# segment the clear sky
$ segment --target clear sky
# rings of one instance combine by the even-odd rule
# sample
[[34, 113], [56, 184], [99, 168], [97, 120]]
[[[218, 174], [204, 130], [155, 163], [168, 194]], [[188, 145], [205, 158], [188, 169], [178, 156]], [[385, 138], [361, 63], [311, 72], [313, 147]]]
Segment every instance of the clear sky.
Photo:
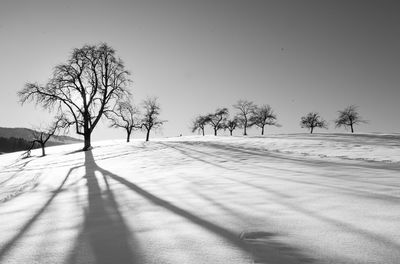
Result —
[[[162, 108], [162, 118], [169, 120], [158, 136], [188, 135], [190, 122], [195, 115], [211, 112], [218, 107], [227, 107], [233, 112], [232, 105], [239, 99], [247, 99], [259, 104], [270, 104], [278, 115], [278, 120], [282, 128], [267, 128], [267, 133], [289, 133], [305, 131], [299, 127], [300, 117], [310, 111], [318, 111], [328, 121], [334, 120], [338, 111], [351, 104], [358, 105], [361, 115], [370, 122], [359, 127], [357, 131], [370, 132], [400, 132], [400, 1], [307, 0], [278, 1], [260, 0], [174, 0], [78, 1], [0, 0], [0, 65], [1, 87], [0, 108], [1, 114], [0, 127], [28, 127], [47, 120], [49, 114], [32, 104], [20, 105], [16, 93], [27, 82], [45, 83], [50, 76], [54, 66], [66, 60], [73, 49], [84, 45], [105, 42], [117, 50], [117, 55], [123, 59], [127, 69], [132, 72], [134, 101], [139, 102], [147, 96], [158, 95]], [[95, 140], [122, 137], [124, 132], [109, 128], [104, 122], [94, 133]], [[330, 131], [344, 132], [330, 123]], [[259, 134], [254, 128], [250, 134]]]

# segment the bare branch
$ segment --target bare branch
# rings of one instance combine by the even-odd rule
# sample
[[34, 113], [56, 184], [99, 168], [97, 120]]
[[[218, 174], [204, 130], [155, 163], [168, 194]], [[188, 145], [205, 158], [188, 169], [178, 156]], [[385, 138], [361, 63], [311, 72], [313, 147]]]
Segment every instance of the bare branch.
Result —
[[226, 108], [218, 108], [215, 112], [206, 116], [206, 121], [213, 127], [214, 131], [214, 135], [217, 136], [217, 131], [224, 128], [224, 124], [228, 115], [228, 109]]
[[266, 125], [269, 125], [278, 126], [277, 121], [277, 117], [272, 108], [270, 105], [264, 105], [260, 107], [255, 107], [251, 113], [250, 122], [251, 125], [255, 125], [261, 128], [261, 135], [264, 135], [264, 130]]
[[307, 114], [308, 115], [302, 117], [300, 123], [301, 127], [310, 129], [310, 132], [312, 135], [314, 128], [318, 127], [319, 128], [323, 128], [327, 129], [328, 127], [327, 122], [316, 112], [311, 112]]
[[342, 111], [338, 111], [339, 115], [337, 119], [335, 121], [335, 126], [338, 127], [344, 126], [346, 128], [350, 127], [352, 133], [354, 133], [354, 125], [357, 125], [363, 123], [369, 123], [365, 120], [363, 120], [358, 112], [358, 107], [354, 105], [350, 105], [343, 110]]
[[162, 126], [166, 121], [167, 120], [161, 120], [159, 119], [160, 111], [161, 109], [156, 97], [150, 97], [143, 101], [142, 105], [144, 109], [143, 114], [141, 121], [141, 127], [145, 129], [146, 131], [146, 141], [150, 140], [149, 139], [150, 132], [152, 129], [156, 129]]
[[256, 105], [251, 101], [244, 100], [240, 100], [235, 104], [232, 106], [239, 111], [237, 115], [238, 121], [240, 126], [243, 127], [244, 131], [243, 130], [243, 135], [247, 135], [247, 128], [253, 125], [249, 122], [250, 115], [255, 111]]

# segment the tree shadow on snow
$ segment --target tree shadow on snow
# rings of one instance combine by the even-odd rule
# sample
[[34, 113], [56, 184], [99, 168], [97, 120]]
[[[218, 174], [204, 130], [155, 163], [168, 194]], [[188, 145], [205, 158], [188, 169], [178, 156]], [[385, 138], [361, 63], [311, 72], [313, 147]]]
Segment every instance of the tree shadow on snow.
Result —
[[[304, 180], [298, 177], [294, 177], [286, 178], [284, 175], [276, 176], [270, 174], [268, 177], [283, 181], [291, 182], [335, 190], [349, 195], [362, 197], [372, 199], [383, 200], [395, 203], [399, 203], [400, 197], [384, 193], [379, 193], [363, 188], [363, 189], [351, 187], [346, 187], [346, 185], [331, 184], [318, 181], [314, 181]], [[243, 171], [243, 170], [231, 168], [223, 165], [213, 160], [213, 161], [208, 160], [210, 157], [221, 158], [221, 155], [216, 154], [181, 146], [180, 147], [160, 143], [174, 149], [191, 158], [222, 169], [245, 173], [264, 177], [265, 175], [260, 173]], [[366, 183], [372, 186], [384, 188], [387, 187], [394, 187], [391, 185], [386, 185], [358, 179], [353, 179], [338, 177], [334, 180], [355, 183]], [[263, 165], [257, 165], [263, 167], [261, 168], [271, 169], [288, 172], [292, 174], [303, 175], [307, 173], [293, 169], [275, 168]], [[320, 178], [332, 178], [332, 176], [314, 173], [313, 176], [316, 176]], [[256, 154], [246, 151], [242, 153], [248, 158]], [[258, 189], [262, 189], [262, 187], [248, 183], [244, 183]], [[237, 163], [248, 164], [240, 160], [234, 160]], [[229, 149], [225, 147], [221, 149]]]
[[[121, 184], [150, 202], [195, 224], [219, 236], [236, 248], [253, 256], [255, 263], [279, 264], [284, 263], [310, 263], [314, 261], [303, 255], [299, 250], [274, 241], [275, 234], [260, 232], [254, 232], [258, 235], [243, 233], [241, 235], [181, 208], [163, 199], [158, 197], [129, 181], [98, 166], [95, 161], [91, 151], [85, 151], [85, 175], [87, 191], [87, 199], [88, 203], [85, 212], [83, 226], [65, 263], [69, 264], [82, 263], [115, 263], [122, 264], [126, 263], [139, 264], [144, 263], [139, 247], [126, 224], [121, 214], [109, 181], [111, 179]], [[22, 237], [27, 234], [37, 220], [42, 217], [59, 193], [63, 191], [71, 173], [83, 165], [79, 165], [70, 169], [59, 186], [51, 195], [45, 203], [0, 250], [0, 262]]]
[[[75, 263], [86, 263], [90, 262], [98, 263], [118, 263], [122, 264], [127, 263], [141, 263], [141, 257], [136, 253], [139, 246], [135, 244], [122, 216], [118, 209], [118, 205], [113, 192], [108, 181], [108, 177], [112, 177], [108, 172], [102, 169], [96, 164], [91, 150], [85, 152], [85, 176], [87, 183], [87, 191], [88, 205], [86, 209], [83, 229], [80, 233], [73, 249], [67, 261], [68, 264]], [[105, 184], [105, 191], [100, 187], [99, 180], [103, 180]], [[134, 253], [132, 248], [136, 248]], [[94, 259], [93, 261], [89, 261], [89, 259]]]
[[[131, 251], [132, 243], [129, 232], [121, 215], [118, 210], [118, 206], [113, 193], [108, 182], [107, 176], [104, 172], [95, 162], [91, 151], [85, 151], [85, 175], [87, 191], [88, 206], [85, 211], [83, 227], [73, 248], [66, 262], [67, 263], [133, 263], [141, 263], [140, 258]], [[55, 189], [47, 200], [19, 230], [13, 237], [0, 248], [0, 263], [4, 258], [24, 236], [28, 235], [28, 233], [39, 219], [42, 218], [60, 192], [64, 190], [66, 184], [72, 173], [83, 165], [79, 165], [70, 168], [60, 185]], [[103, 179], [105, 184], [105, 190], [100, 189], [99, 179]], [[95, 175], [97, 171], [103, 173], [101, 178]]]
[[[307, 216], [340, 228], [345, 230], [348, 232], [359, 235], [367, 239], [384, 245], [389, 248], [391, 248], [396, 251], [400, 251], [400, 244], [397, 243], [377, 233], [375, 233], [365, 230], [347, 222], [326, 216], [298, 205], [299, 204], [286, 199], [291, 197], [285, 193], [278, 191], [266, 186], [259, 186], [240, 179], [219, 175], [219, 176], [231, 181], [264, 191], [266, 193], [275, 196], [275, 198], [268, 198], [273, 202], [283, 206]], [[233, 169], [209, 160], [208, 157], [213, 156], [212, 154], [189, 148], [173, 146], [162, 143], [160, 143], [177, 150], [188, 157], [222, 169], [239, 171], [237, 169]], [[217, 147], [213, 145], [218, 145], [218, 148], [225, 149], [231, 149], [231, 147], [227, 147], [216, 144], [204, 144]], [[385, 197], [386, 199], [399, 199], [395, 197], [383, 195], [379, 195], [380, 198]], [[249, 172], [242, 171], [240, 172], [261, 176], [265, 176], [265, 175]], [[293, 179], [289, 181], [303, 183]], [[372, 198], [371, 194], [365, 197]], [[253, 154], [246, 151], [242, 153]], [[200, 154], [201, 157], [193, 154]], [[283, 180], [285, 179], [277, 178]]]
[[[362, 161], [354, 160], [350, 163], [343, 161], [324, 160], [295, 157], [287, 155], [283, 155], [278, 153], [273, 153], [269, 151], [262, 152], [260, 149], [252, 148], [237, 147], [215, 143], [208, 142], [204, 142], [204, 145], [212, 147], [217, 149], [226, 150], [232, 151], [244, 154], [249, 154], [264, 157], [290, 161], [295, 162], [299, 164], [307, 164], [315, 166], [324, 167], [332, 167], [334, 168], [338, 166], [348, 167], [355, 168], [362, 168], [383, 170], [398, 171], [400, 170], [399, 163], [385, 163], [370, 161]], [[353, 163], [356, 161], [357, 163]]]
[[57, 189], [52, 192], [52, 194], [46, 202], [20, 229], [17, 234], [16, 234], [6, 243], [4, 245], [0, 250], [0, 263], [3, 257], [13, 248], [13, 247], [31, 228], [34, 224], [43, 214], [48, 208], [56, 197], [63, 189], [64, 186], [73, 170], [74, 170], [79, 167], [73, 167], [75, 168], [71, 168]]
[[198, 216], [154, 195], [135, 184], [119, 176], [101, 168], [97, 167], [98, 170], [103, 174], [124, 185], [150, 202], [192, 222], [213, 233], [221, 237], [240, 250], [253, 255], [254, 263], [260, 263], [279, 264], [284, 263], [288, 264], [293, 263], [313, 263], [312, 259], [302, 254], [299, 250], [277, 242], [272, 239], [276, 234], [271, 234], [265, 235], [265, 232], [260, 232], [264, 234], [262, 238], [258, 239], [246, 239], [243, 235], [235, 233], [230, 230]]

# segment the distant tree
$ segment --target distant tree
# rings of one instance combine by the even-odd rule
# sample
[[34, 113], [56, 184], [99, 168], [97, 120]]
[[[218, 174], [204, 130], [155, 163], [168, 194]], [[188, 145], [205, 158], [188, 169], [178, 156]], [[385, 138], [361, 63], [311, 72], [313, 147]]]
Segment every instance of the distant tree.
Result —
[[111, 127], [118, 128], [122, 128], [126, 130], [127, 136], [126, 141], [130, 143], [130, 137], [133, 130], [134, 129], [142, 128], [139, 117], [139, 110], [129, 101], [123, 101], [119, 102], [115, 110], [110, 113], [105, 114], [111, 121]]
[[28, 151], [29, 153], [31, 149], [33, 149], [36, 143], [41, 146], [42, 152], [42, 156], [46, 155], [45, 151], [45, 147], [48, 140], [61, 130], [62, 128], [66, 128], [68, 124], [63, 116], [59, 116], [57, 117], [56, 117], [53, 123], [46, 128], [44, 129], [34, 129], [32, 133], [33, 140], [31, 142], [32, 144]]
[[327, 122], [316, 112], [311, 112], [306, 115], [302, 117], [301, 118], [300, 124], [302, 128], [306, 128], [310, 129], [310, 132], [312, 135], [314, 128], [327, 128]]
[[357, 110], [358, 106], [352, 105], [347, 107], [343, 110], [342, 111], [338, 111], [339, 115], [335, 122], [336, 127], [339, 127], [344, 126], [345, 128], [350, 127], [351, 131], [351, 133], [354, 133], [354, 125], [357, 125], [361, 123], [367, 123], [367, 121], [363, 120], [359, 114]]
[[227, 120], [224, 124], [224, 129], [228, 129], [230, 133], [230, 137], [231, 136], [233, 135], [233, 131], [237, 128], [238, 124], [238, 120], [236, 117], [230, 120]]
[[141, 128], [146, 130], [146, 141], [149, 141], [150, 130], [158, 128], [161, 126], [167, 121], [163, 120], [160, 120], [159, 117], [160, 113], [160, 109], [161, 109], [156, 97], [150, 97], [152, 98], [148, 98], [142, 102], [142, 105], [144, 109], [143, 114], [143, 116], [141, 120]]
[[207, 116], [203, 116], [199, 115], [201, 116], [196, 117], [194, 121], [192, 122], [192, 126], [191, 128], [193, 133], [197, 131], [201, 131], [201, 132], [204, 137], [205, 133], [204, 134], [205, 125], [206, 125], [208, 121], [208, 117]]
[[214, 131], [214, 135], [217, 136], [217, 131], [224, 128], [224, 123], [228, 114], [228, 109], [226, 108], [218, 108], [214, 113], [207, 115], [207, 120], [209, 124], [213, 127]]
[[252, 113], [250, 119], [251, 123], [261, 128], [261, 135], [264, 135], [264, 129], [266, 125], [271, 125], [278, 126], [277, 121], [277, 117], [270, 105], [264, 105], [260, 107], [255, 107], [255, 108]]
[[244, 129], [243, 134], [243, 135], [247, 136], [247, 128], [253, 125], [252, 124], [252, 123], [248, 121], [251, 115], [254, 111], [256, 107], [256, 106], [253, 102], [245, 100], [240, 100], [235, 104], [232, 106], [240, 112], [237, 114], [239, 127], [240, 126]]
[[18, 92], [21, 103], [28, 101], [34, 101], [47, 109], [52, 109], [55, 107], [59, 113], [64, 113], [68, 120], [68, 124], [76, 127], [76, 133], [84, 137], [84, 146], [83, 150], [87, 150], [91, 148], [91, 135], [103, 114], [113, 109], [117, 101], [124, 97], [129, 95], [128, 86], [130, 82], [129, 76], [129, 72], [125, 70], [122, 60], [116, 57], [114, 49], [106, 44], [95, 45], [86, 45], [78, 49], [74, 49], [70, 57], [67, 62], [56, 66], [50, 79], [46, 85], [40, 85], [36, 83], [27, 83], [23, 89]]

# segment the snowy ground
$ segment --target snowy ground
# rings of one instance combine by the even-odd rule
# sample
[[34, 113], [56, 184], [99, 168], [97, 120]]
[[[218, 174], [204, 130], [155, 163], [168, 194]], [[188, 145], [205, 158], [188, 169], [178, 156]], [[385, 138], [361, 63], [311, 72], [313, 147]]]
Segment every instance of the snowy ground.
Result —
[[327, 134], [311, 135], [299, 134], [252, 138], [232, 137], [185, 137], [157, 140], [146, 143], [137, 141], [127, 144], [121, 141], [98, 142], [92, 151], [79, 152], [80, 144], [48, 148], [46, 157], [34, 157], [27, 159], [18, 159], [19, 153], [0, 155], [0, 263], [267, 263], [386, 263], [400, 263], [400, 135], [359, 135]]

